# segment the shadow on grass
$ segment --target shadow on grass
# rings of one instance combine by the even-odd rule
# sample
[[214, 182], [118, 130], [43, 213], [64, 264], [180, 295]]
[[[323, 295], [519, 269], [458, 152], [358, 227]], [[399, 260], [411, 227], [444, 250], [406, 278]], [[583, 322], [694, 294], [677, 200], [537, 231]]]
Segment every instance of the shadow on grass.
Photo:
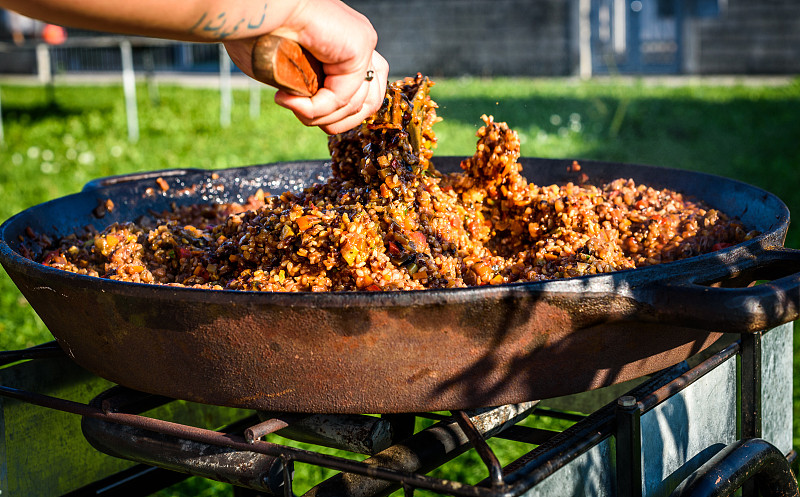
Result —
[[35, 123], [50, 119], [57, 119], [83, 115], [89, 112], [85, 109], [71, 107], [62, 104], [55, 100], [29, 105], [4, 105], [3, 110], [3, 119], [9, 121], [15, 121], [25, 123]]
[[27, 93], [27, 98], [23, 101], [8, 99], [7, 95], [3, 94], [2, 115], [4, 120], [28, 124], [35, 124], [47, 120], [52, 120], [85, 115], [93, 111], [108, 112], [113, 112], [113, 103], [90, 98], [91, 105], [87, 107], [86, 96], [76, 101], [74, 89], [65, 90], [46, 85], [38, 88], [39, 92]]

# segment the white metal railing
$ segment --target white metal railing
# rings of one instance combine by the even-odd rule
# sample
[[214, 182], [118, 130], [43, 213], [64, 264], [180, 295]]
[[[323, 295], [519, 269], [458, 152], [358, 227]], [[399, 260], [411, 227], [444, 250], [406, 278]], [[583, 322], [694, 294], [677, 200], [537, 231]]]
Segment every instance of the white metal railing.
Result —
[[[140, 135], [136, 91], [136, 74], [134, 66], [133, 48], [162, 48], [186, 43], [152, 38], [121, 36], [70, 37], [62, 44], [56, 46], [38, 41], [22, 45], [0, 42], [0, 52], [20, 52], [24, 50], [34, 50], [36, 58], [36, 71], [39, 81], [46, 85], [54, 85], [55, 66], [53, 62], [53, 51], [66, 49], [83, 50], [118, 48], [120, 57], [121, 75], [127, 120], [128, 139], [132, 142], [138, 141]], [[220, 107], [219, 123], [223, 128], [231, 124], [232, 105], [231, 60], [222, 44], [218, 44]], [[260, 84], [250, 84], [250, 104], [249, 109], [251, 117], [256, 118], [260, 112]], [[0, 105], [0, 142], [3, 141], [2, 107]], [[98, 71], [108, 72], [108, 68], [97, 68]]]

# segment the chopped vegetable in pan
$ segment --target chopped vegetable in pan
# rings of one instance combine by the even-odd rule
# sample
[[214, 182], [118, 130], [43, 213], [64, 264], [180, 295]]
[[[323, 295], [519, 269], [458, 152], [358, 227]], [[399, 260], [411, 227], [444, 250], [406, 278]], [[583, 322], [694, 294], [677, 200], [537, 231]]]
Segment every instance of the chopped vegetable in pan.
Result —
[[355, 291], [418, 290], [564, 278], [634, 268], [690, 257], [730, 246], [753, 237], [740, 223], [698, 202], [689, 201], [676, 191], [655, 189], [623, 178], [601, 186], [590, 185], [577, 162], [569, 166], [576, 182], [563, 185], [534, 185], [521, 175], [519, 138], [507, 125], [483, 115], [475, 155], [461, 162], [462, 172], [442, 176], [430, 162], [436, 142], [433, 126], [439, 119], [428, 91], [433, 82], [420, 75], [391, 84], [382, 110], [354, 130], [329, 138], [333, 177], [300, 193], [269, 196], [260, 191], [245, 205], [196, 205], [178, 208], [146, 224], [113, 224], [101, 232], [77, 233], [56, 241], [38, 234], [28, 246], [32, 257], [47, 265], [72, 272], [126, 281], [217, 289], [269, 291]]

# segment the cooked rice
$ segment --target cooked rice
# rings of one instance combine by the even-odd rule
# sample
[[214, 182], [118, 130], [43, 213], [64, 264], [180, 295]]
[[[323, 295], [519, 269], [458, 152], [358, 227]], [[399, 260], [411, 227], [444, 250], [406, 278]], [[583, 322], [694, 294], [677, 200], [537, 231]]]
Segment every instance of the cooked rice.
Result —
[[[585, 184], [585, 173], [576, 184], [540, 186], [528, 182], [521, 174], [519, 138], [507, 125], [483, 115], [475, 155], [461, 162], [463, 172], [441, 176], [430, 163], [436, 140], [432, 127], [439, 119], [427, 89], [433, 84], [420, 75], [390, 84], [383, 109], [356, 129], [330, 138], [332, 176], [327, 182], [309, 187], [300, 193], [269, 196], [260, 191], [245, 205], [195, 205], [177, 208], [148, 224], [116, 223], [99, 232], [91, 230], [52, 241], [47, 236], [35, 236], [34, 251], [41, 263], [76, 273], [124, 281], [214, 289], [285, 291], [419, 290], [554, 279], [629, 269], [694, 256], [739, 243], [753, 236], [739, 223], [716, 210], [667, 189], [658, 190], [623, 178], [602, 186]], [[581, 166], [576, 162], [570, 168], [577, 173]]]

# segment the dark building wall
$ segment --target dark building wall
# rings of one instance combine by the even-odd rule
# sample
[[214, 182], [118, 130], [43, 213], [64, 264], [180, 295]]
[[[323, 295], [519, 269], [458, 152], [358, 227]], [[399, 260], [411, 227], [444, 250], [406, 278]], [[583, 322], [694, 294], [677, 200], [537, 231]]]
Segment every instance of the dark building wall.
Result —
[[716, 18], [696, 20], [695, 71], [700, 74], [787, 74], [800, 73], [800, 0], [728, 0], [728, 5]]
[[[393, 77], [402, 77], [421, 72], [434, 77], [470, 75], [481, 76], [565, 76], [578, 74], [579, 0], [344, 0], [348, 4], [368, 17], [380, 35], [378, 49], [389, 61]], [[718, 0], [721, 8], [718, 14], [700, 13], [684, 7], [681, 71], [687, 74], [800, 74], [800, 0]], [[0, 73], [35, 72], [35, 59], [33, 49], [0, 53]], [[66, 70], [115, 70], [117, 67], [84, 67], [85, 49], [68, 49], [56, 48], [53, 57]], [[169, 70], [215, 70], [216, 50], [209, 59], [203, 59], [210, 67], [193, 66], [188, 68], [179, 59], [166, 64]], [[86, 32], [70, 30], [71, 40], [86, 36]], [[689, 5], [700, 0], [673, 0]], [[703, 4], [715, 4], [713, 0], [703, 0]]]
[[346, 3], [369, 18], [379, 35], [378, 51], [388, 60], [394, 76], [414, 75], [417, 71], [433, 76], [477, 75], [481, 76], [504, 75], [556, 76], [573, 74], [577, 58], [571, 37], [572, 10], [574, 2], [562, 0], [346, 0]]
[[[578, 60], [578, 0], [345, 0], [348, 4], [368, 17], [379, 33], [379, 50], [389, 61], [394, 76], [412, 75], [418, 71], [434, 76], [485, 75], [560, 76], [577, 74]], [[723, 2], [719, 15], [706, 18], [685, 17], [683, 72], [694, 74], [800, 74], [800, 0], [728, 0]]]

